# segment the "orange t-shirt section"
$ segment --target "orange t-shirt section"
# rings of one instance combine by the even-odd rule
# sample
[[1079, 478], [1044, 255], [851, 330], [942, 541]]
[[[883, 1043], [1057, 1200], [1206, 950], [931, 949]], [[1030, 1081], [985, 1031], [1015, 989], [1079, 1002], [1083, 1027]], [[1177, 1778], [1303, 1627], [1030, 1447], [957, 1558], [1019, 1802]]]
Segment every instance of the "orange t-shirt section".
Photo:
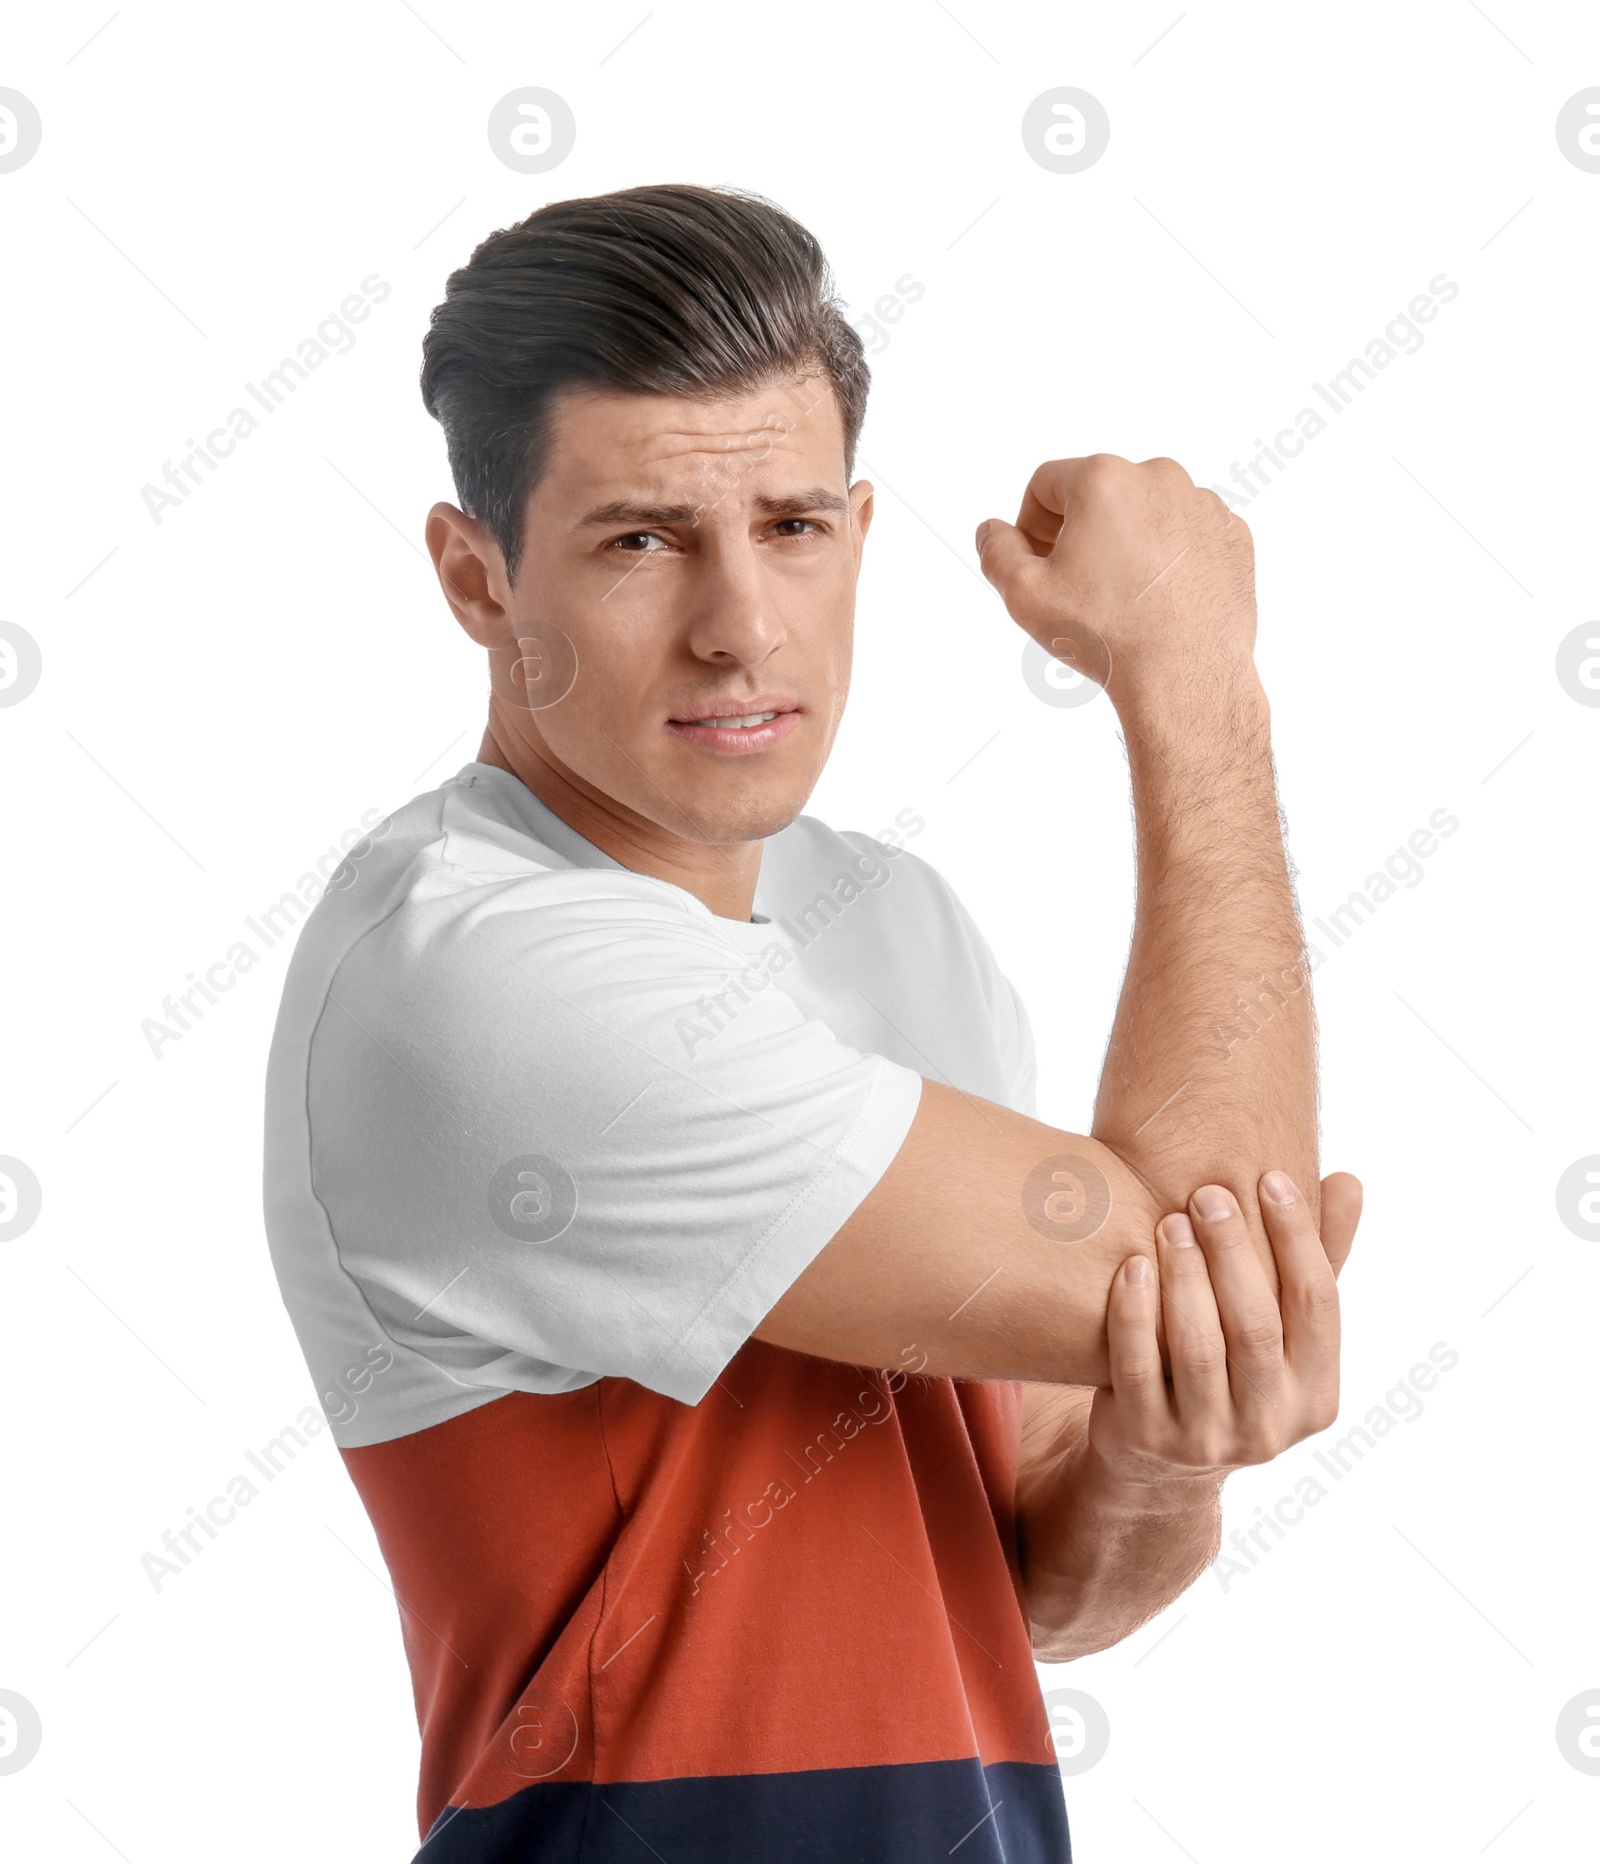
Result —
[[750, 1340], [693, 1408], [616, 1377], [564, 1395], [508, 1394], [432, 1428], [342, 1454], [373, 1522], [399, 1601], [423, 1744], [418, 1817], [425, 1832], [446, 1808], [495, 1806], [533, 1783], [683, 1780], [962, 1759], [1054, 1765], [1022, 1602], [1012, 1514], [1022, 1387], [1014, 1382], [932, 1379], [825, 1362]]

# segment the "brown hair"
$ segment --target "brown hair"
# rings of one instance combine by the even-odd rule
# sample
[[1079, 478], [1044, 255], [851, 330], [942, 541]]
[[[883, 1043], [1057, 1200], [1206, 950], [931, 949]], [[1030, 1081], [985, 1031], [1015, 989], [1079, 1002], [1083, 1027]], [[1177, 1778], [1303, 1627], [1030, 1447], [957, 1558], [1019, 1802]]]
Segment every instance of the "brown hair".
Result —
[[776, 380], [818, 370], [832, 383], [843, 417], [847, 477], [852, 471], [870, 380], [861, 340], [844, 315], [819, 243], [805, 228], [764, 197], [740, 190], [672, 183], [550, 203], [516, 225], [490, 234], [449, 278], [423, 341], [423, 403], [443, 427], [452, 474], [463, 509], [490, 528], [515, 582], [527, 503], [546, 464], [552, 402], [562, 389], [577, 387], [718, 397], [747, 393]]

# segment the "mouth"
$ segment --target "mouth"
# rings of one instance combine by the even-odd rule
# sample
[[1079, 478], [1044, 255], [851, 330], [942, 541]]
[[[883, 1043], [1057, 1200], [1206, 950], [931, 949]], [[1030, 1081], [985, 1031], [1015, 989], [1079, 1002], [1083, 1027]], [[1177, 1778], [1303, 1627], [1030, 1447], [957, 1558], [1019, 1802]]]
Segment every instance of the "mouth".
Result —
[[694, 707], [666, 721], [666, 729], [678, 738], [712, 752], [726, 755], [765, 751], [785, 741], [798, 727], [803, 713], [793, 702], [779, 696], [763, 695], [753, 701], [727, 700]]

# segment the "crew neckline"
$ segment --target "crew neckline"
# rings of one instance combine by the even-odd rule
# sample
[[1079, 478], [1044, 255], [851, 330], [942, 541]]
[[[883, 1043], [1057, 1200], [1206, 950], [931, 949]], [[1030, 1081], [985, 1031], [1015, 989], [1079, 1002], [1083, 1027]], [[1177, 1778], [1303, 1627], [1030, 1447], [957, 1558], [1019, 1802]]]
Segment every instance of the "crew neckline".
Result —
[[[510, 770], [475, 759], [459, 770], [454, 781], [477, 784], [485, 772], [497, 782], [500, 793], [517, 808], [522, 824], [533, 837], [567, 858], [574, 866], [635, 872], [580, 834]], [[767, 868], [764, 850], [749, 920], [735, 920], [712, 912], [699, 897], [677, 883], [651, 876], [693, 901], [713, 919], [718, 927], [742, 931], [769, 931], [772, 917], [762, 911]]]

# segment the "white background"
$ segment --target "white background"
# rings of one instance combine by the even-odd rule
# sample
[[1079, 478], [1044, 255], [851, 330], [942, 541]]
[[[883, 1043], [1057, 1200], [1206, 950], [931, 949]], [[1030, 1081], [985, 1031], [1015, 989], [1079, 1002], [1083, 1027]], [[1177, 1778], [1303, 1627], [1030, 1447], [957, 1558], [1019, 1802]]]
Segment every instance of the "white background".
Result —
[[[1557, 683], [1557, 644], [1594, 615], [1600, 180], [1562, 157], [1553, 129], [1562, 102], [1600, 79], [1600, 14], [1578, 5], [981, 5], [500, 7], [351, 5], [48, 7], [11, 21], [0, 72], [43, 116], [40, 153], [0, 181], [7, 399], [0, 613], [41, 643], [43, 681], [0, 719], [9, 889], [0, 1144], [43, 1183], [40, 1220], [0, 1248], [6, 1512], [0, 1682], [39, 1709], [43, 1748], [0, 1784], [0, 1836], [19, 1861], [409, 1857], [418, 1744], [395, 1607], [359, 1501], [325, 1435], [158, 1593], [140, 1563], [314, 1398], [271, 1273], [260, 1222], [260, 1088], [288, 940], [156, 1060], [140, 1026], [367, 811], [387, 811], [476, 755], [486, 679], [420, 552], [425, 509], [454, 490], [415, 384], [426, 314], [478, 239], [553, 198], [673, 180], [756, 187], [813, 228], [862, 314], [908, 272], [926, 287], [877, 348], [861, 470], [877, 484], [851, 711], [811, 812], [874, 832], [910, 805], [928, 822], [915, 847], [957, 885], [1031, 1007], [1047, 1120], [1085, 1124], [1128, 937], [1132, 877], [1124, 762], [1109, 705], [1046, 706], [1022, 682], [1020, 634], [972, 568], [976, 521], [1009, 516], [1040, 459], [1099, 450], [1174, 457], [1220, 483], [1441, 272], [1460, 293], [1245, 513], [1257, 539], [1263, 667], [1304, 910], [1326, 915], [1439, 808], [1460, 828], [1320, 969], [1326, 1163], [1363, 1176], [1369, 1210], [1347, 1274], [1344, 1434], [1442, 1341], [1460, 1362], [1306, 1517], [1226, 1588], [1215, 1571], [1126, 1645], [1042, 1676], [1092, 1695], [1111, 1720], [1110, 1751], [1065, 1786], [1082, 1864], [1409, 1856], [1551, 1863], [1594, 1856], [1600, 1784], [1557, 1750], [1557, 1712], [1600, 1681], [1595, 1607], [1593, 1332], [1600, 1252], [1558, 1217], [1557, 1178], [1600, 1145], [1594, 1085], [1594, 776], [1600, 715]], [[394, 288], [359, 331], [178, 510], [155, 524], [140, 494], [372, 272]], [[515, 174], [485, 138], [493, 103], [530, 83], [556, 90], [577, 115], [576, 150], [551, 174]], [[1070, 83], [1104, 102], [1111, 146], [1082, 174], [1048, 173], [1023, 148], [1021, 113], [1043, 89]], [[1226, 1487], [1230, 1532], [1315, 1469], [1311, 1442]]]

